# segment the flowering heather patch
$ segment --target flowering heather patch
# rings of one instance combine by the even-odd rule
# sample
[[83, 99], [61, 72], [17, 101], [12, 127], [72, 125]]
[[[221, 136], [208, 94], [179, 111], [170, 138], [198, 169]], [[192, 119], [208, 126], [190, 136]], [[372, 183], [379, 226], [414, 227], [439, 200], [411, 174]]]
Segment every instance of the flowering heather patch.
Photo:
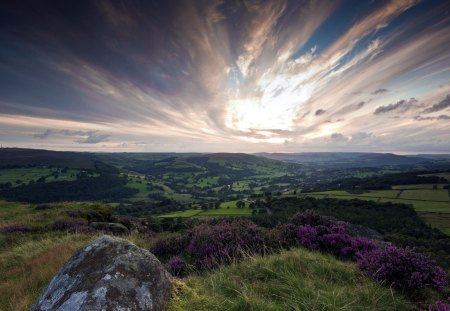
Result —
[[446, 302], [439, 301], [441, 300], [436, 301], [434, 305], [430, 305], [428, 309], [428, 311], [450, 311], [450, 297], [446, 300], [448, 300], [447, 304]]
[[174, 276], [183, 277], [181, 276], [185, 275], [187, 265], [185, 261], [182, 257], [177, 255], [170, 258], [170, 259], [165, 265], [166, 270]]
[[184, 252], [189, 244], [190, 238], [191, 236], [189, 232], [184, 234], [179, 234], [163, 239], [157, 240], [150, 250], [154, 254], [157, 256], [165, 257], [167, 258], [181, 254]]
[[232, 221], [223, 221], [215, 225], [201, 225], [194, 228], [191, 241], [188, 248], [189, 253], [195, 261], [195, 265], [199, 268], [204, 268], [209, 269], [223, 263], [228, 263], [235, 259], [242, 257], [243, 252], [254, 253], [263, 253], [265, 244], [262, 233], [262, 229], [252, 222], [244, 219]]
[[299, 245], [304, 247], [308, 249], [315, 250], [319, 249], [319, 239], [317, 229], [312, 226], [308, 224], [304, 224], [306, 225], [300, 225], [298, 228], [298, 232], [297, 236]]
[[66, 230], [72, 232], [88, 232], [92, 231], [87, 225], [84, 221], [65, 220], [61, 220], [59, 221], [55, 221], [52, 227], [53, 230]]
[[23, 234], [35, 231], [35, 229], [27, 226], [14, 224], [13, 225], [9, 225], [0, 229], [0, 234]]
[[413, 249], [390, 246], [383, 249], [379, 249], [364, 253], [357, 261], [358, 267], [364, 272], [375, 279], [386, 283], [396, 288], [405, 289], [419, 289], [428, 286], [435, 288], [441, 288], [447, 284], [447, 277], [445, 271], [435, 263], [435, 261], [424, 255], [414, 252]]

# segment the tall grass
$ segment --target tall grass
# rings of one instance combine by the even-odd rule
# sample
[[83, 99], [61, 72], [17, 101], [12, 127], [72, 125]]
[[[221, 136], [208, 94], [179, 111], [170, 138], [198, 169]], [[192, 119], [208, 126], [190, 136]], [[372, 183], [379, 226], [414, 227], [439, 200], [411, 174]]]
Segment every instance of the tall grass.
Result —
[[51, 279], [68, 259], [80, 248], [95, 237], [91, 235], [69, 234], [60, 235], [52, 234], [48, 234], [36, 239], [23, 239], [22, 243], [18, 243], [8, 250], [0, 253], [0, 311], [15, 311], [28, 310]]
[[174, 311], [189, 310], [262, 310], [361, 310], [416, 310], [415, 306], [408, 302], [404, 297], [392, 290], [374, 282], [360, 273], [354, 264], [337, 260], [333, 257], [300, 249], [296, 249], [265, 257], [250, 257], [239, 263], [224, 267], [205, 275], [193, 276], [174, 282], [174, 292], [168, 309]]

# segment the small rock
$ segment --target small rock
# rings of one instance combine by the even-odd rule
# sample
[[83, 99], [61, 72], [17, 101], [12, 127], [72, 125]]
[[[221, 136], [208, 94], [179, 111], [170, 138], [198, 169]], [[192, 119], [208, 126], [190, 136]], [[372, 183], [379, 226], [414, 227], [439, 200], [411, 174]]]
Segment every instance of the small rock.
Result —
[[123, 239], [109, 236], [102, 236], [91, 243], [74, 255], [68, 261], [52, 280], [29, 311], [77, 311], [100, 310], [108, 311], [117, 310], [138, 310], [159, 311], [164, 310], [171, 293], [171, 281], [170, 276], [156, 257], [146, 250], [142, 249]]

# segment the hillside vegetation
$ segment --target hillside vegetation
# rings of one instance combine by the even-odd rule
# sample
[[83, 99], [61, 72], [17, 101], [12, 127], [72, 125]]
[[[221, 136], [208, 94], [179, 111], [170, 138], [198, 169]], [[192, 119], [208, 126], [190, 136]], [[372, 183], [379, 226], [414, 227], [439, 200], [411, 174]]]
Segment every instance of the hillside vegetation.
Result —
[[413, 310], [417, 308], [401, 295], [374, 282], [361, 274], [353, 263], [339, 261], [331, 256], [309, 251], [302, 249], [295, 249], [266, 257], [248, 257], [245, 261], [213, 271], [204, 275], [192, 276], [174, 283], [174, 294], [169, 306], [169, 310], [177, 311], [192, 310], [258, 310], [262, 311], [309, 310]]

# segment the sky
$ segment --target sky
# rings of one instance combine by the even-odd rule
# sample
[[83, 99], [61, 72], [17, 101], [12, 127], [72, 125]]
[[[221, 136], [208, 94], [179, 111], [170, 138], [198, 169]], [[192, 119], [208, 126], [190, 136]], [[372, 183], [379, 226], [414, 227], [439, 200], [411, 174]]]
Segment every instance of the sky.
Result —
[[298, 1], [283, 0], [265, 1], [210, 0], [196, 1], [103, 0], [95, 1], [7, 1], [0, 1], [0, 142], [3, 147], [43, 148], [57, 150], [138, 152], [262, 152], [357, 151], [407, 153], [450, 153], [450, 1], [423, 0], [367, 1], [358, 0]]

